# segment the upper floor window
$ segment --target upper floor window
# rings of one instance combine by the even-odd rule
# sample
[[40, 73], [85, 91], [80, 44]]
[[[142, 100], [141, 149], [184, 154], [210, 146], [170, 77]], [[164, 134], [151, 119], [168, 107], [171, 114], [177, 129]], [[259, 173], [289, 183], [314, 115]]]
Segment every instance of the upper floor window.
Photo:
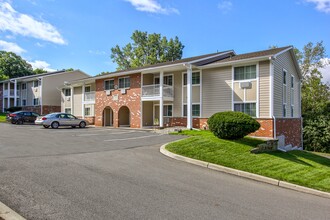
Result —
[[[171, 86], [173, 85], [173, 75], [166, 75], [163, 77], [164, 81], [163, 79], [163, 84]], [[154, 83], [155, 85], [159, 85], [160, 83], [160, 77], [155, 77], [154, 79]]]
[[[200, 83], [200, 72], [192, 72], [192, 85], [199, 85]], [[184, 73], [183, 78], [184, 76], [183, 83], [185, 85], [187, 85], [187, 73]]]
[[252, 79], [256, 79], [256, 65], [252, 65], [248, 66], [236, 67], [234, 69], [234, 80], [243, 80]]
[[69, 88], [66, 89], [65, 88], [63, 92], [66, 97], [69, 96], [71, 96], [71, 89]]
[[104, 89], [107, 90], [113, 90], [114, 88], [114, 79], [109, 79], [111, 80], [105, 80], [104, 83]]
[[23, 83], [22, 86], [22, 90], [26, 90], [27, 86], [26, 88], [26, 83]]
[[128, 77], [124, 77], [126, 78], [119, 78], [119, 88], [129, 88], [130, 86], [130, 78]]
[[84, 92], [86, 93], [91, 92], [91, 86], [85, 86]]
[[39, 80], [35, 80], [34, 82], [33, 80], [33, 87], [38, 87], [40, 85]]

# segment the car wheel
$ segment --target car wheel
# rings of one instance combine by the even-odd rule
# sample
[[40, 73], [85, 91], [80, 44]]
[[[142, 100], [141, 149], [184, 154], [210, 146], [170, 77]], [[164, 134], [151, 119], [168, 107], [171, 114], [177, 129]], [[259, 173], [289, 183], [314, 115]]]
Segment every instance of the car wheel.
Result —
[[21, 125], [24, 123], [23, 120], [17, 120], [16, 124]]
[[16, 124], [16, 121], [11, 121], [11, 124]]
[[80, 121], [79, 127], [81, 128], [85, 128], [86, 127], [86, 123], [82, 121], [81, 123]]
[[57, 122], [53, 122], [51, 125], [51, 126], [53, 129], [57, 129], [59, 127], [59, 123]]
[[44, 128], [49, 128], [51, 126], [47, 125], [43, 125]]

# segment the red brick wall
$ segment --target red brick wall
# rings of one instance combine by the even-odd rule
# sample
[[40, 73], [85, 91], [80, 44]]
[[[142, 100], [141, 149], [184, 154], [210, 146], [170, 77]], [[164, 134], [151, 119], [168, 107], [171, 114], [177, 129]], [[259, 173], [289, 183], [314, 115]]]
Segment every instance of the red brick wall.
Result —
[[[42, 114], [44, 115], [47, 114], [54, 112], [61, 112], [61, 106], [42, 106], [43, 110]], [[39, 114], [41, 114], [41, 107], [39, 106], [24, 106], [23, 105], [22, 110], [35, 112]]]
[[3, 84], [0, 84], [0, 112], [2, 112], [3, 104]]
[[88, 125], [94, 125], [95, 123], [95, 117], [87, 117], [83, 118], [90, 124]]
[[259, 118], [261, 119], [255, 119], [260, 123], [260, 127], [256, 132], [249, 134], [249, 136], [264, 137], [274, 138], [273, 137], [273, 119], [265, 119]]
[[[169, 119], [171, 120], [170, 121], [169, 125], [170, 127], [177, 126], [187, 126], [187, 118], [183, 117], [173, 117]], [[207, 123], [208, 118], [193, 118], [193, 128], [202, 128], [200, 129], [208, 128]]]
[[[109, 96], [107, 96], [104, 90], [104, 81], [107, 79], [102, 79], [96, 80], [95, 110], [95, 126], [103, 126], [103, 111], [105, 107], [109, 106], [113, 111], [113, 119], [114, 127], [119, 127], [118, 113], [120, 108], [123, 106], [127, 106], [130, 111], [130, 127], [135, 128], [141, 128], [141, 116], [142, 118], [141, 111], [141, 74], [130, 75], [130, 89], [126, 89], [126, 94], [121, 94], [121, 90], [113, 90]], [[115, 79], [115, 85], [118, 85], [118, 77], [109, 77], [109, 79]], [[118, 95], [118, 100], [113, 100], [114, 95]]]
[[302, 146], [301, 139], [301, 132], [302, 134], [301, 125], [301, 120], [303, 119], [297, 118], [284, 118], [282, 119], [276, 119], [276, 134], [277, 136], [284, 135], [285, 137], [285, 144], [291, 144], [294, 146], [298, 146], [298, 147]]

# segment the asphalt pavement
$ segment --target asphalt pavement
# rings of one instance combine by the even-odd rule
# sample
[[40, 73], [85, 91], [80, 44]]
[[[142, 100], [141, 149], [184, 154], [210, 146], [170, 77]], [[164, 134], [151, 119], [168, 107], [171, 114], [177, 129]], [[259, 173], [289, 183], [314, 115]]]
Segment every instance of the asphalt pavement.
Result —
[[159, 147], [163, 144], [183, 137], [178, 136], [162, 135], [146, 131], [127, 129], [97, 128], [75, 129], [45, 129], [38, 126], [26, 125], [19, 126], [8, 124], [0, 123], [0, 201], [28, 219], [38, 219], [42, 220], [51, 219], [79, 220], [86, 219], [101, 220], [116, 219], [300, 219], [329, 219], [330, 213], [330, 200], [324, 198], [277, 187], [270, 185], [226, 174], [174, 160], [163, 155], [159, 151]]

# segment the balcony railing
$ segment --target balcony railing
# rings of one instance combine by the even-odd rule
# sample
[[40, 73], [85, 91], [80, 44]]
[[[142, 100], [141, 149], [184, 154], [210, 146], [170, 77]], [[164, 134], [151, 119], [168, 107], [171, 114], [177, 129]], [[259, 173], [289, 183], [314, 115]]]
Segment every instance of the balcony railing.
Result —
[[[160, 85], [152, 84], [154, 85], [148, 85], [142, 86], [142, 97], [160, 97]], [[166, 97], [173, 98], [173, 87], [168, 85], [163, 85], [163, 97]]]
[[84, 102], [85, 101], [95, 101], [95, 92], [85, 92]]
[[[9, 97], [8, 96], [8, 90], [4, 90], [4, 92], [3, 96]], [[14, 89], [10, 89], [10, 96], [14, 96]], [[16, 94], [17, 92], [17, 96], [19, 96], [19, 92], [21, 91], [17, 90]]]

